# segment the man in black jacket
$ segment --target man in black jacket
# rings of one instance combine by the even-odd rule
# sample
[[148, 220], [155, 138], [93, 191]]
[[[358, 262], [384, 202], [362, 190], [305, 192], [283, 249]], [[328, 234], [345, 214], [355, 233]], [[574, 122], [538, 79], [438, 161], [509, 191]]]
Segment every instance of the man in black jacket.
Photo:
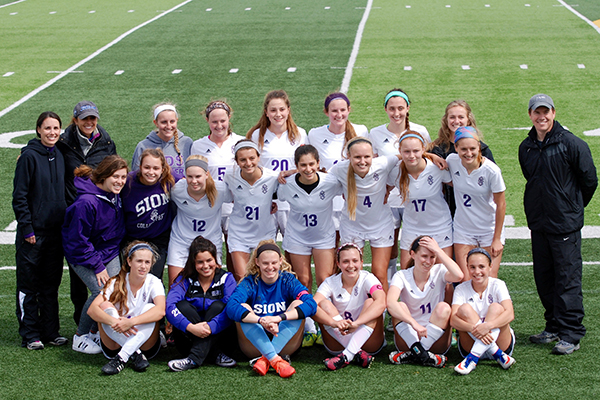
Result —
[[529, 100], [529, 115], [534, 126], [519, 147], [519, 160], [526, 183], [524, 198], [524, 208], [531, 234], [534, 278], [539, 296], [545, 311], [544, 315], [546, 322], [545, 329], [540, 333], [529, 337], [533, 343], [549, 343], [559, 340], [552, 350], [553, 354], [569, 354], [580, 348], [579, 343], [586, 331], [582, 323], [584, 316], [582, 285], [581, 230], [584, 223], [584, 207], [590, 202], [598, 183], [595, 166], [588, 144], [564, 128], [555, 119], [555, 108], [551, 97], [540, 93]]

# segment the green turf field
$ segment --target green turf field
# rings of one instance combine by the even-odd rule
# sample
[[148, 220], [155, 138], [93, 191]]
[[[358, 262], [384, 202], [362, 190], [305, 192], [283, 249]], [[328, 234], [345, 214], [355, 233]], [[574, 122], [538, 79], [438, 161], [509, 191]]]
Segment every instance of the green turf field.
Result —
[[[181, 113], [179, 128], [194, 139], [207, 134], [207, 125], [197, 111], [213, 98], [226, 98], [234, 108], [233, 127], [241, 135], [258, 120], [265, 92], [281, 87], [289, 92], [295, 121], [306, 130], [328, 122], [321, 110], [326, 93], [339, 89], [367, 0], [245, 0], [194, 0], [133, 33], [27, 101], [0, 117], [0, 133], [33, 129], [38, 113], [50, 109], [60, 113], [65, 126], [76, 102], [92, 99], [100, 107], [101, 123], [115, 139], [119, 153], [129, 160], [136, 144], [152, 129], [151, 106], [166, 99], [176, 102]], [[542, 91], [552, 96], [557, 107], [557, 119], [577, 134], [599, 128], [600, 34], [554, 0], [503, 1], [432, 0], [410, 1], [375, 0], [364, 33], [349, 90], [353, 108], [352, 121], [374, 127], [388, 121], [381, 103], [387, 90], [400, 86], [412, 97], [411, 120], [426, 126], [435, 138], [446, 103], [462, 97], [470, 103], [507, 183], [508, 214], [514, 215], [517, 227], [525, 225], [522, 204], [523, 181], [516, 157], [518, 145], [527, 131], [511, 129], [531, 126], [526, 111], [528, 97]], [[468, 377], [456, 377], [450, 367], [439, 370], [389, 365], [387, 358], [391, 344], [367, 372], [353, 366], [334, 373], [325, 371], [320, 361], [327, 355], [321, 347], [303, 351], [293, 361], [299, 373], [288, 382], [272, 375], [257, 378], [245, 364], [232, 371], [210, 366], [186, 373], [167, 373], [166, 361], [179, 355], [172, 349], [162, 352], [144, 375], [128, 369], [113, 378], [100, 376], [103, 357], [82, 355], [67, 348], [32, 352], [20, 348], [14, 309], [14, 270], [0, 270], [0, 381], [4, 383], [0, 398], [104, 398], [109, 392], [149, 399], [197, 396], [219, 398], [301, 398], [392, 398], [419, 397], [447, 399], [452, 397], [542, 399], [559, 397], [596, 398], [599, 390], [598, 333], [600, 264], [584, 265], [584, 288], [588, 333], [579, 352], [567, 357], [550, 356], [550, 346], [529, 345], [527, 336], [543, 328], [541, 309], [528, 265], [504, 265], [499, 276], [506, 280], [515, 304], [516, 364], [508, 372], [486, 362]], [[59, 1], [28, 0], [0, 9], [0, 112], [58, 74], [46, 71], [64, 71], [133, 28], [184, 2], [183, 0]], [[14, 166], [19, 149], [0, 149], [0, 231], [14, 219], [10, 204]], [[503, 262], [524, 263], [531, 262], [529, 241], [508, 240]], [[72, 336], [74, 332], [66, 273], [61, 292], [62, 334]], [[584, 239], [584, 260], [599, 262], [599, 239]], [[599, 225], [600, 201], [597, 195], [586, 211], [586, 225]], [[600, 18], [596, 1], [584, 0], [575, 9], [594, 20]], [[0, 266], [14, 265], [14, 246], [0, 245]], [[599, 137], [585, 137], [600, 166]], [[454, 348], [449, 353], [451, 367], [460, 360]], [[12, 143], [25, 143], [32, 135], [15, 139]], [[12, 1], [0, 0], [0, 7]]]

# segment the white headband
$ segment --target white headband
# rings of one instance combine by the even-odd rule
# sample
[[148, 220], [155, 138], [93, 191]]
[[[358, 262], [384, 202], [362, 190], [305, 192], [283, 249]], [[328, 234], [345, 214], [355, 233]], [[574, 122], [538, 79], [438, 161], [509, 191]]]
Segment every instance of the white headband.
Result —
[[234, 154], [235, 154], [240, 150], [244, 148], [254, 148], [260, 156], [260, 152], [257, 144], [251, 141], [245, 140], [239, 140], [234, 147]]
[[178, 115], [176, 116], [179, 117], [179, 115], [175, 107], [171, 105], [165, 104], [167, 105], [162, 105], [157, 107], [154, 111], [154, 120], [156, 120], [159, 114], [164, 111], [169, 110], [174, 112]]

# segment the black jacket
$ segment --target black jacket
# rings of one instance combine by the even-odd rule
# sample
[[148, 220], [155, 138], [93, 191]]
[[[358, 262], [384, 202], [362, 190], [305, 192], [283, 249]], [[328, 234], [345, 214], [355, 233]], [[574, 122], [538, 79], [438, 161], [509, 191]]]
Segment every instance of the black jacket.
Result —
[[587, 143], [562, 127], [558, 121], [554, 121], [553, 127], [546, 135], [545, 139], [540, 148], [538, 144], [536, 129], [532, 128], [527, 137], [521, 144], [519, 148], [519, 160], [523, 174], [527, 182], [525, 187], [524, 204], [528, 225], [531, 230], [555, 234], [569, 233], [580, 230], [584, 223], [584, 207], [590, 202], [598, 184], [598, 179], [590, 150]]
[[63, 156], [56, 147], [50, 152], [41, 143], [39, 139], [31, 139], [22, 151], [16, 165], [12, 205], [18, 224], [18, 231], [20, 235], [27, 236], [33, 233], [37, 235], [59, 234], [64, 218], [67, 205], [65, 199], [65, 184], [64, 180], [65, 168]]
[[66, 197], [68, 206], [73, 203], [77, 195], [76, 189], [74, 185], [74, 170], [83, 164], [87, 165], [94, 169], [106, 156], [117, 154], [116, 147], [114, 143], [106, 131], [99, 124], [97, 127], [101, 137], [95, 141], [85, 157], [79, 142], [77, 130], [75, 125], [71, 124], [66, 128], [57, 144], [58, 147], [63, 154], [65, 162], [65, 175]]

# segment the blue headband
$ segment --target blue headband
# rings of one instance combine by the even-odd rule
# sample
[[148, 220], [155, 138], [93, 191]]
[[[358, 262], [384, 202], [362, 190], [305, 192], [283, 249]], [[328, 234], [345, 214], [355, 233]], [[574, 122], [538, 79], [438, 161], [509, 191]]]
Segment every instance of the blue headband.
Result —
[[404, 135], [399, 139], [399, 143], [401, 143], [404, 139], [411, 138], [415, 138], [419, 139], [424, 145], [424, 139], [420, 136], [416, 134], [407, 134], [405, 135]]
[[148, 250], [153, 253], [153, 256], [155, 254], [154, 250], [152, 248], [149, 244], [145, 243], [139, 243], [133, 246], [132, 246], [128, 253], [128, 258], [131, 258], [133, 254], [134, 253], [139, 250]]
[[407, 95], [404, 93], [400, 91], [392, 91], [386, 95], [384, 103], [384, 107], [387, 107], [387, 104], [390, 98], [395, 97], [400, 97], [404, 99], [406, 102], [408, 107], [409, 105], [410, 107], [410, 103]]
[[488, 251], [485, 250], [485, 249], [478, 247], [476, 247], [469, 251], [467, 255], [467, 260], [471, 255], [476, 254], [482, 254], [487, 257], [491, 264], [492, 261], [492, 258]]
[[455, 145], [459, 140], [466, 138], [472, 138], [476, 140], [480, 140], [478, 138], [477, 132], [473, 127], [469, 126], [462, 126], [458, 128], [457, 128], [454, 135], [454, 141]]

